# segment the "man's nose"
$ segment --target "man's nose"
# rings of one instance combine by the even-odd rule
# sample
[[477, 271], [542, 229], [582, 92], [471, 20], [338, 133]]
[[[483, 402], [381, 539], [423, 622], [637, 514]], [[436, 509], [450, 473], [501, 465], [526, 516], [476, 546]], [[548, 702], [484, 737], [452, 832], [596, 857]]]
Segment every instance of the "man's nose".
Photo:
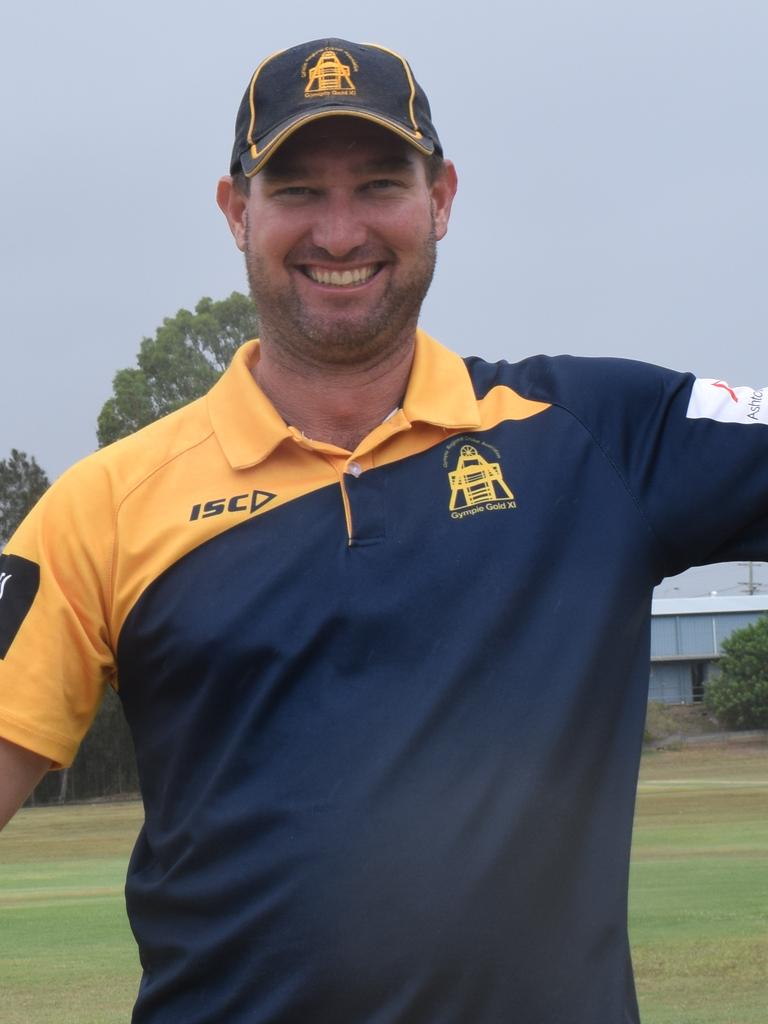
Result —
[[368, 237], [368, 230], [359, 210], [355, 208], [355, 201], [342, 197], [328, 197], [317, 214], [312, 230], [312, 241], [318, 247], [323, 249], [330, 255], [336, 258], [347, 256], [353, 250], [365, 244]]

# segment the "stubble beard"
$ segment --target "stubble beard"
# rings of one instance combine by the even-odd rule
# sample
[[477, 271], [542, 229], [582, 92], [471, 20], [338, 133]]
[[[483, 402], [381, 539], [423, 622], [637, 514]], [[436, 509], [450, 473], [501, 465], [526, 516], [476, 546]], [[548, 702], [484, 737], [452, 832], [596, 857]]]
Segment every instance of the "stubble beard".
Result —
[[252, 249], [247, 228], [245, 242], [245, 262], [250, 291], [261, 321], [262, 338], [294, 359], [317, 367], [332, 365], [337, 367], [371, 365], [382, 361], [395, 352], [410, 345], [415, 331], [421, 306], [432, 280], [436, 263], [436, 236], [433, 222], [419, 259], [415, 262], [408, 280], [397, 284], [391, 279], [378, 305], [362, 314], [343, 314], [320, 316], [306, 308], [296, 290], [290, 284], [279, 289], [269, 282], [262, 258]]

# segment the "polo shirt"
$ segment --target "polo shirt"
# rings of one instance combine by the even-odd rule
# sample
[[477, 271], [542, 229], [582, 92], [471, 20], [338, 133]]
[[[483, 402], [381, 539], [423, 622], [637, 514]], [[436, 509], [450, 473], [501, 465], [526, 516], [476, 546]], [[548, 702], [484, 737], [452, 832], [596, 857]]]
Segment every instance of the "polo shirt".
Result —
[[133, 1019], [136, 1024], [307, 1024], [498, 1024], [633, 1024], [638, 1020], [626, 926], [629, 849], [648, 683], [650, 602], [653, 585], [695, 563], [768, 556], [768, 410], [764, 392], [621, 360], [535, 357], [514, 365], [459, 358], [420, 332], [403, 405], [350, 452], [309, 439], [281, 419], [250, 375], [259, 344], [247, 343], [208, 396], [81, 462], [57, 481], [13, 537], [0, 561], [0, 734], [63, 765], [70, 762], [108, 683], [117, 687], [135, 743], [146, 818], [130, 862], [125, 896], [144, 971]]

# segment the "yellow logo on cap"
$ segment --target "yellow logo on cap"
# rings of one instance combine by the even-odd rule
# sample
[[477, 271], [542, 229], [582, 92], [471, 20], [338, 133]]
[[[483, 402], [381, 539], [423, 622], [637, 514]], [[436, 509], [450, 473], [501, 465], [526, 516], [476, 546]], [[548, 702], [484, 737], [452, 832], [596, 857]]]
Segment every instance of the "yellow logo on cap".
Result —
[[[316, 51], [308, 57], [302, 69], [302, 77], [308, 78], [304, 93], [307, 98], [332, 95], [356, 95], [356, 88], [351, 78], [351, 72], [359, 70], [352, 56], [345, 51], [336, 51], [332, 49], [327, 49], [322, 51]], [[320, 54], [314, 66], [308, 68], [309, 61], [319, 52]], [[342, 62], [337, 53], [339, 52], [349, 59], [349, 64]]]

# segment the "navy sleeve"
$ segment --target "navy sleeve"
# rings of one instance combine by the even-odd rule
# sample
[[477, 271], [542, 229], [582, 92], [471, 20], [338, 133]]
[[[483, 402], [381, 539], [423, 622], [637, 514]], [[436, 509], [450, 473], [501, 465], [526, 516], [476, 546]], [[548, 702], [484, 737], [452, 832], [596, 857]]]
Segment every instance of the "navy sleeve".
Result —
[[663, 547], [664, 575], [673, 575], [693, 565], [745, 558], [768, 561], [768, 388], [732, 387], [722, 380], [696, 378], [648, 364], [626, 360], [538, 356], [520, 365], [521, 389], [527, 396], [555, 404], [569, 411], [593, 437], [624, 482]]

